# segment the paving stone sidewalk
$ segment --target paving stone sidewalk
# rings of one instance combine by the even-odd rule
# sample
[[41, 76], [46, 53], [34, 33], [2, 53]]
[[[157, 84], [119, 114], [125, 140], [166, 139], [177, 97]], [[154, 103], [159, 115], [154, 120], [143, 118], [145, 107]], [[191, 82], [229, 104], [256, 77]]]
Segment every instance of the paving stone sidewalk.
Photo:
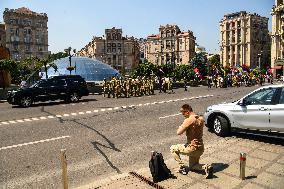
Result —
[[[166, 164], [177, 177], [177, 179], [168, 179], [157, 184], [165, 188], [178, 189], [184, 189], [188, 188], [195, 189], [225, 189], [229, 188], [240, 189], [242, 188], [247, 189], [263, 189], [284, 189], [284, 145], [271, 142], [262, 142], [250, 139], [233, 137], [228, 138], [222, 138], [213, 144], [205, 145], [205, 151], [201, 158], [200, 163], [211, 163], [214, 168], [214, 177], [211, 179], [205, 179], [203, 174], [192, 172], [185, 176], [174, 172], [176, 170], [177, 166], [173, 159], [166, 160]], [[148, 189], [155, 188], [127, 173], [124, 173], [119, 175], [96, 181], [85, 186], [82, 186], [76, 189], [121, 189]], [[239, 160], [240, 152], [244, 152], [247, 153], [246, 169], [246, 179], [242, 181], [239, 177]], [[143, 175], [151, 180], [150, 168], [146, 167], [139, 170], [132, 170], [137, 173]], [[275, 139], [271, 139], [272, 142]]]

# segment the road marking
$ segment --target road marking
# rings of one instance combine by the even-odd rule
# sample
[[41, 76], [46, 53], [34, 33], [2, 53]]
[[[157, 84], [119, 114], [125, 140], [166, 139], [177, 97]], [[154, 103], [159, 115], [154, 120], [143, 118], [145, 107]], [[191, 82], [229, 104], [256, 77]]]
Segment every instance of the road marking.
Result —
[[71, 136], [62, 136], [60, 137], [59, 137], [48, 139], [41, 140], [32, 142], [25, 143], [9, 146], [5, 147], [1, 147], [0, 150], [0, 151], [2, 150], [14, 148], [23, 146], [27, 146], [28, 145], [40, 143], [52, 141], [66, 138], [68, 138]]
[[[44, 116], [32, 118], [27, 118], [19, 120], [4, 121], [0, 122], [0, 125], [6, 125], [19, 123], [35, 121], [42, 120], [44, 120], [48, 118], [51, 119], [56, 118], [67, 117], [71, 115], [74, 116], [86, 114], [91, 114], [92, 112], [92, 111], [86, 111], [87, 112], [82, 112], [67, 114], [51, 116], [44, 117]], [[96, 113], [100, 111], [105, 112], [103, 111], [108, 111], [117, 110], [121, 108], [126, 109], [127, 107], [131, 108], [137, 106], [146, 106], [150, 105], [174, 102], [185, 100], [198, 99], [212, 97], [215, 95], [211, 95], [207, 94], [209, 95], [193, 97], [187, 98], [170, 100], [166, 101], [155, 102], [142, 104], [125, 106], [110, 108], [103, 108], [99, 110], [92, 110]], [[164, 118], [165, 117], [161, 117], [160, 119]], [[74, 105], [76, 104], [72, 104], [70, 105]], [[166, 115], [165, 119], [167, 117]], [[64, 104], [63, 106], [65, 106]], [[179, 115], [178, 113], [177, 115]], [[170, 115], [169, 117], [171, 117]]]
[[166, 116], [160, 117], [158, 118], [160, 119], [169, 118], [167, 117], [172, 117], [177, 116], [182, 114], [180, 113], [176, 114], [174, 114]]

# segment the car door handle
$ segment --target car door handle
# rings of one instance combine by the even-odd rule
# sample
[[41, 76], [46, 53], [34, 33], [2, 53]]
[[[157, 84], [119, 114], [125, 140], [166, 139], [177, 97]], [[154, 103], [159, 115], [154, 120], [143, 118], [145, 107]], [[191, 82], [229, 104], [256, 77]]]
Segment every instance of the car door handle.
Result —
[[265, 111], [269, 109], [267, 108], [262, 107], [258, 110], [263, 111]]

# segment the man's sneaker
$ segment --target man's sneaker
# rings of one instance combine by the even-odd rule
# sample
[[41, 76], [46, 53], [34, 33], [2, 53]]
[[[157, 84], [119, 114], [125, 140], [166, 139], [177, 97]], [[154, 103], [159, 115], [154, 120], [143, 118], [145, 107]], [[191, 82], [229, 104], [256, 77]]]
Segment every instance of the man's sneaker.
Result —
[[179, 174], [180, 173], [184, 175], [187, 175], [188, 173], [185, 166], [181, 166], [179, 170]]
[[213, 167], [211, 165], [207, 165], [209, 166], [206, 166], [205, 170], [206, 176], [205, 178], [207, 179], [211, 179], [213, 176]]

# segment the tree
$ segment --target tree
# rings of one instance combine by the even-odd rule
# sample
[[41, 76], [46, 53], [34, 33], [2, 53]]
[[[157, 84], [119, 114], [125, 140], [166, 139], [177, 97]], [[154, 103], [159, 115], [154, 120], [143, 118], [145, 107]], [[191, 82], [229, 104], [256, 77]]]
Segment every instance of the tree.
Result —
[[190, 62], [190, 63], [193, 67], [194, 68], [198, 68], [198, 69], [200, 73], [203, 77], [206, 76], [208, 72], [207, 71], [207, 67], [208, 63], [206, 62], [208, 62], [205, 52], [199, 52], [201, 53], [196, 53], [194, 57]]
[[13, 60], [7, 59], [2, 59], [4, 60], [0, 60], [0, 70], [4, 70], [9, 72], [11, 74], [12, 82], [12, 83], [16, 83], [16, 84], [20, 83], [21, 79], [21, 76], [19, 64], [17, 63]]

